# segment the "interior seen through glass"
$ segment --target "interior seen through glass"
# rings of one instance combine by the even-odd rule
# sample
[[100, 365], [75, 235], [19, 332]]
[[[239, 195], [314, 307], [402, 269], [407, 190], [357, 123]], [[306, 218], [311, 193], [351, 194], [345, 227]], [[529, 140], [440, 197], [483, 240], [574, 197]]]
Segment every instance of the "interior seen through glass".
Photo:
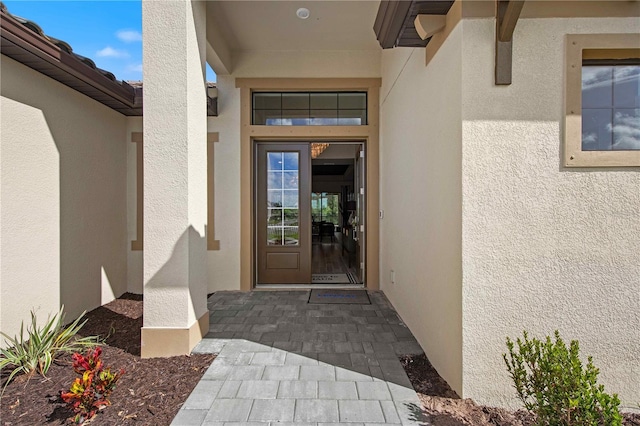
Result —
[[363, 148], [362, 144], [330, 143], [312, 156], [312, 190], [311, 194], [312, 248], [312, 274], [314, 283], [331, 284], [354, 284], [362, 282], [363, 274], [361, 263], [364, 258], [364, 239], [360, 232], [360, 225], [364, 225], [364, 195], [359, 193], [364, 181], [364, 159], [359, 155]]

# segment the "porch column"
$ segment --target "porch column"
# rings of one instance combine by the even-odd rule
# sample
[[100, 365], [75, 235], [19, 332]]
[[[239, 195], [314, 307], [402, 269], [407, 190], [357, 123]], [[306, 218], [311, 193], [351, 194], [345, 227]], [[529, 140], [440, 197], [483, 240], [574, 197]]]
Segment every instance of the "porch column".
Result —
[[143, 25], [144, 137], [144, 249], [143, 254], [144, 310], [141, 357], [171, 356], [188, 353], [208, 330], [209, 317], [206, 304], [207, 278], [206, 260], [207, 184], [207, 133], [205, 64], [206, 50], [206, 2], [186, 0], [144, 0], [142, 4]]

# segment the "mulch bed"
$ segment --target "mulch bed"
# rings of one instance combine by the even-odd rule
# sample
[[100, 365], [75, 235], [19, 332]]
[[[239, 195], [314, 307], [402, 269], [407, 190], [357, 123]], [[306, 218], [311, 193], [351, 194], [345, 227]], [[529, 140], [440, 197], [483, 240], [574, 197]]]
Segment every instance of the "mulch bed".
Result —
[[[440, 376], [424, 354], [404, 356], [400, 358], [401, 362], [407, 374], [423, 405], [424, 413], [428, 418], [431, 425], [436, 426], [530, 426], [535, 424], [535, 417], [525, 410], [511, 411], [505, 409], [478, 405], [472, 399], [462, 399], [453, 391], [445, 380]], [[623, 413], [623, 425], [630, 426], [640, 426], [640, 414]]]
[[[104, 364], [116, 371], [122, 368], [125, 372], [110, 398], [112, 405], [98, 413], [91, 423], [103, 425], [169, 425], [186, 399], [216, 356], [207, 354], [148, 359], [140, 359], [140, 329], [142, 325], [142, 296], [126, 294], [120, 298], [86, 314], [87, 321], [80, 334], [84, 336], [93, 335], [104, 337], [109, 336], [102, 347]], [[39, 425], [44, 424], [59, 425], [68, 424], [73, 413], [60, 398], [60, 391], [68, 390], [76, 375], [71, 367], [71, 356], [63, 356], [54, 362], [45, 378], [35, 374], [29, 381], [26, 376], [17, 377], [7, 388], [0, 402], [0, 425]]]

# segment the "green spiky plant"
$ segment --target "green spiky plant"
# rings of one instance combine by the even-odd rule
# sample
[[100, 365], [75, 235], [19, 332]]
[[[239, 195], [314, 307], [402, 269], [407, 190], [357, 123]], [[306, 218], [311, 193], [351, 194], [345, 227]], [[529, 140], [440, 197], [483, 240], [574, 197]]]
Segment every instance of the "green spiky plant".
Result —
[[24, 322], [21, 324], [19, 336], [11, 337], [4, 333], [0, 332], [9, 346], [5, 349], [0, 349], [0, 370], [7, 368], [11, 370], [2, 392], [17, 374], [23, 373], [31, 376], [37, 372], [45, 376], [49, 369], [53, 360], [62, 354], [76, 352], [88, 347], [93, 347], [101, 342], [97, 336], [75, 337], [87, 320], [81, 321], [86, 312], [84, 312], [68, 326], [64, 327], [64, 305], [59, 312], [52, 317], [49, 316], [44, 326], [39, 328], [35, 312], [31, 310], [31, 325], [27, 328], [25, 337]]
[[553, 426], [596, 426], [600, 425], [613, 426], [621, 425], [622, 418], [618, 410], [620, 402], [616, 394], [610, 395], [604, 392], [604, 386], [597, 384], [598, 369], [594, 365], [590, 356], [585, 369], [579, 357], [579, 341], [572, 340], [568, 348], [556, 329], [554, 342], [548, 335], [544, 341], [536, 339], [530, 339], [526, 331], [515, 343], [507, 337], [506, 342], [509, 353], [502, 355], [519, 397], [526, 409], [536, 415], [538, 425]]

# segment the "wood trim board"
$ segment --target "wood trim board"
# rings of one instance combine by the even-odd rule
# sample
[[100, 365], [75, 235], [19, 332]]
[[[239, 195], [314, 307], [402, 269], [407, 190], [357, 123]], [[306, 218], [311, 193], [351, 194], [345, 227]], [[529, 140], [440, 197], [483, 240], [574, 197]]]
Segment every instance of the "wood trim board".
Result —
[[[366, 274], [364, 278], [367, 288], [373, 290], [379, 290], [379, 218], [377, 213], [379, 209], [379, 91], [381, 84], [381, 78], [325, 78], [237, 78], [236, 87], [240, 89], [241, 176], [241, 199], [240, 236], [241, 240], [240, 271], [240, 290], [245, 291], [253, 290], [255, 282], [255, 257], [254, 190], [253, 185], [255, 177], [253, 163], [255, 141], [294, 140], [316, 141], [331, 140], [364, 142], [366, 146], [366, 177], [367, 185], [366, 208], [368, 213], [366, 231]], [[336, 90], [368, 90], [368, 124], [363, 126], [255, 126], [251, 124], [251, 98], [253, 90], [305, 90], [331, 91]]]

